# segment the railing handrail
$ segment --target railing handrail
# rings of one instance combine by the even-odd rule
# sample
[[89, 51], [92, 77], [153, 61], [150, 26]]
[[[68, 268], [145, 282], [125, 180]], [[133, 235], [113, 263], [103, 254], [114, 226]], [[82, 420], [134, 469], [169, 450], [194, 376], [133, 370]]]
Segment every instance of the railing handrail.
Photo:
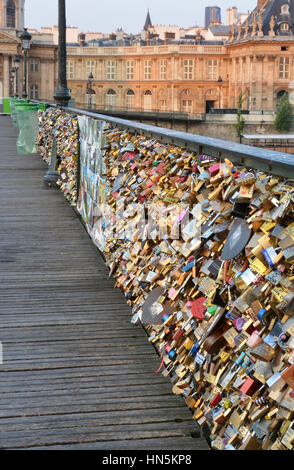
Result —
[[[147, 136], [153, 137], [175, 145], [181, 146], [201, 154], [207, 154], [222, 159], [227, 158], [236, 164], [240, 164], [249, 168], [253, 168], [289, 178], [294, 180], [294, 155], [255, 147], [234, 142], [185, 132], [132, 121], [107, 115], [96, 113], [82, 109], [70, 107], [64, 107], [63, 110], [79, 115], [84, 115], [96, 119], [108, 122], [118, 127]], [[31, 100], [31, 101], [45, 104], [50, 107], [59, 107], [58, 105], [46, 102]]]

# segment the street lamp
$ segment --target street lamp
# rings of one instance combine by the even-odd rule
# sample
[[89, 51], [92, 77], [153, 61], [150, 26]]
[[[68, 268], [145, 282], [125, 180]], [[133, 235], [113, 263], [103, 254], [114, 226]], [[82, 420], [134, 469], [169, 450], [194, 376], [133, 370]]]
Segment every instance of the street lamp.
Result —
[[71, 97], [68, 90], [67, 85], [66, 62], [66, 11], [65, 0], [58, 0], [58, 7], [59, 11], [58, 15], [59, 21], [58, 27], [59, 31], [58, 52], [58, 82], [54, 98], [56, 103], [61, 106], [68, 106], [68, 102], [70, 101]]
[[223, 80], [221, 76], [220, 75], [218, 79], [219, 89], [219, 108], [221, 108], [221, 88]]
[[16, 71], [14, 67], [12, 67], [10, 71], [10, 90], [9, 94], [11, 97], [14, 96], [14, 83], [15, 75]]
[[22, 96], [23, 98], [27, 98], [28, 94], [27, 93], [27, 60], [28, 52], [30, 48], [31, 42], [32, 37], [27, 30], [27, 28], [24, 28], [24, 30], [20, 37], [21, 41], [22, 50], [24, 55], [24, 70], [23, 89]]
[[15, 77], [15, 97], [18, 97], [19, 91], [19, 81], [18, 76], [20, 64], [20, 58], [18, 55], [14, 57], [14, 61]]
[[[58, 82], [54, 98], [57, 105], [67, 107], [71, 97], [67, 85], [66, 60], [66, 11], [65, 0], [58, 0], [58, 29], [59, 33], [58, 46]], [[59, 176], [57, 168], [59, 154], [58, 156], [56, 129], [54, 130], [53, 140], [50, 165], [44, 179], [44, 185], [48, 187], [57, 187], [57, 183]]]
[[89, 109], [92, 109], [92, 96], [95, 94], [95, 90], [92, 89], [92, 85], [94, 78], [93, 74], [91, 72], [88, 78], [87, 86], [86, 91], [86, 95], [89, 97], [88, 100]]

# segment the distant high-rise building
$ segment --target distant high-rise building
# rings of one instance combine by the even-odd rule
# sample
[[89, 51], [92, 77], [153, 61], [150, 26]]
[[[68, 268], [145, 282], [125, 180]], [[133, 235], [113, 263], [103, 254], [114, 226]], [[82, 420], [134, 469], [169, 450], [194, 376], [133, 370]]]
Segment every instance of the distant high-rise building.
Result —
[[205, 28], [208, 28], [211, 22], [216, 20], [220, 22], [221, 22], [221, 8], [217, 6], [213, 6], [211, 7], [206, 7], [205, 10]]

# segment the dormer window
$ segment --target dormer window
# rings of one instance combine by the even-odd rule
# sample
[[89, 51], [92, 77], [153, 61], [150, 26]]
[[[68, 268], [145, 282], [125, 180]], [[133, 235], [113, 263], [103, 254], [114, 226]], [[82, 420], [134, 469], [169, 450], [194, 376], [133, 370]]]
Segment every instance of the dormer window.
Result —
[[289, 5], [286, 4], [282, 6], [281, 8], [281, 12], [282, 16], [284, 14], [289, 14]]
[[284, 31], [289, 31], [290, 27], [289, 23], [285, 22], [284, 22], [282, 23], [281, 23], [280, 27], [280, 31], [286, 32]]

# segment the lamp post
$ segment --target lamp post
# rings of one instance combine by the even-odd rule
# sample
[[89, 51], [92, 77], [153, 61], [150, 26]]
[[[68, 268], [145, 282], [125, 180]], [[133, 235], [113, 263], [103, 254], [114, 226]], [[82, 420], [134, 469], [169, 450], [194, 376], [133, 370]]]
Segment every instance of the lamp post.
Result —
[[69, 91], [67, 87], [66, 64], [66, 9], [65, 0], [59, 0], [58, 3], [59, 12], [58, 15], [59, 20], [58, 23], [59, 34], [58, 51], [58, 82], [54, 98], [56, 103], [61, 106], [68, 106], [68, 103], [71, 98]]
[[94, 78], [92, 72], [91, 72], [88, 78], [87, 86], [86, 91], [86, 95], [89, 96], [88, 101], [88, 105], [89, 109], [92, 109], [92, 97], [95, 93], [95, 90], [92, 89], [92, 85]]
[[10, 89], [9, 96], [14, 96], [14, 85], [15, 75], [16, 71], [14, 67], [12, 67], [10, 71]]
[[20, 58], [17, 54], [14, 59], [15, 79], [15, 87], [14, 94], [15, 92], [15, 97], [18, 97], [19, 93], [19, 81], [18, 77], [20, 64]]
[[223, 81], [221, 76], [220, 75], [218, 79], [219, 89], [219, 108], [221, 108], [221, 86]]
[[[54, 98], [57, 105], [67, 107], [68, 103], [71, 98], [67, 85], [66, 62], [66, 13], [65, 0], [58, 0], [58, 28], [59, 32], [58, 49], [58, 82]], [[57, 183], [59, 176], [57, 168], [58, 160], [58, 154], [56, 128], [54, 131], [50, 166], [44, 178], [44, 185], [47, 187], [57, 187]]]
[[24, 70], [23, 89], [22, 96], [23, 98], [27, 98], [28, 94], [27, 93], [27, 60], [28, 52], [30, 48], [31, 42], [32, 37], [27, 30], [27, 28], [24, 28], [24, 30], [20, 37], [21, 41], [22, 50], [24, 55]]

